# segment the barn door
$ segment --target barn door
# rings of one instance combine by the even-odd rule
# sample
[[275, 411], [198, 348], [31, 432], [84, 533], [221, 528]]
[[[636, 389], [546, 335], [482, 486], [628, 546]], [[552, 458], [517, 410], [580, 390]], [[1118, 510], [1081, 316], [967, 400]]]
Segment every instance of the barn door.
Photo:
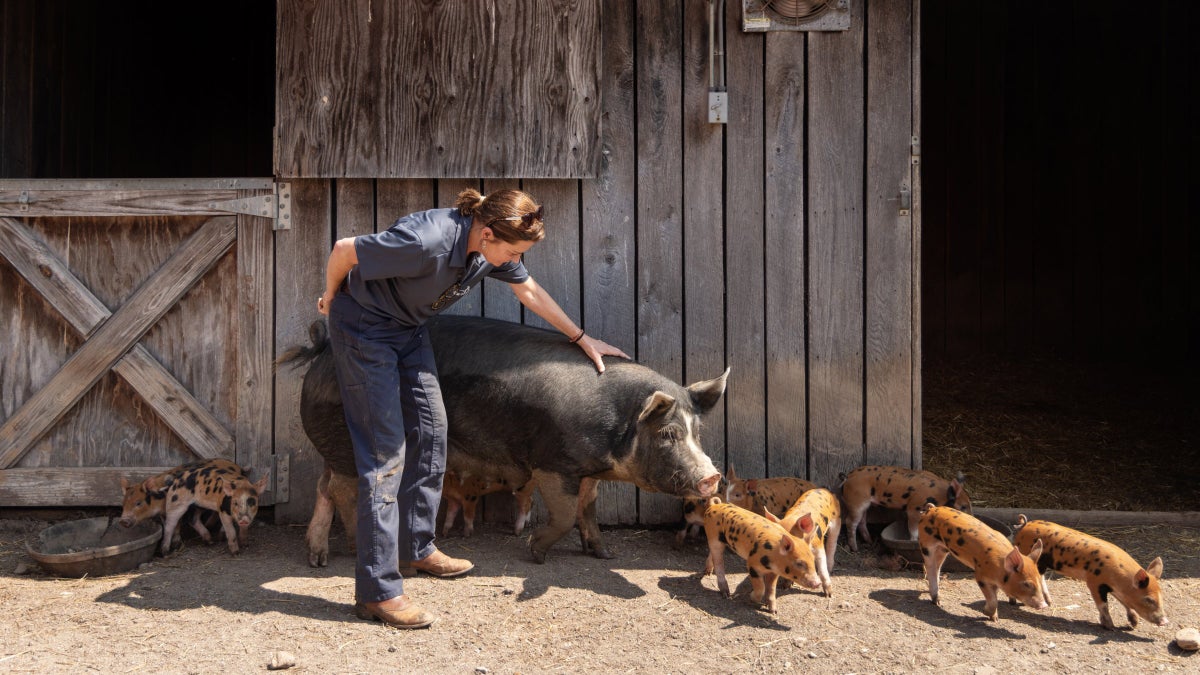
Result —
[[276, 465], [272, 449], [273, 229], [286, 213], [286, 190], [277, 190], [270, 178], [185, 181], [0, 181], [0, 316], [7, 317], [0, 329], [0, 506], [88, 506], [120, 504], [120, 477], [136, 480], [197, 459], [223, 457], [253, 469], [253, 476], [272, 473], [266, 503], [287, 500], [286, 462]]

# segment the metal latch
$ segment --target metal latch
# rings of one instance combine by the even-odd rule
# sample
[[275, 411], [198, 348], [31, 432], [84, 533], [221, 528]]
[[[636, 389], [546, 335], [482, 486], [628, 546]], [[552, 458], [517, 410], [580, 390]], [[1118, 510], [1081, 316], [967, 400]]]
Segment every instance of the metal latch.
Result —
[[912, 198], [910, 188], [906, 185], [902, 185], [900, 188], [900, 204], [899, 215], [906, 216], [910, 214]]

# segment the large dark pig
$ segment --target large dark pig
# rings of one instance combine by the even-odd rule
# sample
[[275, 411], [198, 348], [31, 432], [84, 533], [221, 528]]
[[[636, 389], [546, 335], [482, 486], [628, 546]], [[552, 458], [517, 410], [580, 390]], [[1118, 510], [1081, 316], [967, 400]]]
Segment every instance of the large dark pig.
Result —
[[[543, 563], [549, 549], [578, 523], [584, 551], [603, 558], [611, 557], [601, 540], [594, 504], [598, 479], [632, 482], [642, 489], [685, 497], [706, 497], [714, 494], [721, 475], [701, 448], [698, 417], [713, 408], [724, 391], [728, 374], [684, 388], [645, 366], [619, 359], [608, 359], [605, 374], [598, 373], [591, 361], [559, 333], [503, 321], [473, 317], [441, 316], [428, 323], [448, 418], [448, 469], [462, 475], [488, 475], [518, 486], [535, 479], [549, 513], [549, 522], [534, 532], [529, 545], [534, 559]], [[283, 362], [313, 361], [303, 380], [300, 415], [305, 432], [327, 463], [307, 537], [312, 565], [324, 565], [328, 554], [328, 532], [335, 509], [344, 524], [352, 526], [355, 518], [345, 510], [354, 508], [354, 465], [332, 361], [320, 322], [312, 328], [313, 349], [293, 349], [279, 359]]]

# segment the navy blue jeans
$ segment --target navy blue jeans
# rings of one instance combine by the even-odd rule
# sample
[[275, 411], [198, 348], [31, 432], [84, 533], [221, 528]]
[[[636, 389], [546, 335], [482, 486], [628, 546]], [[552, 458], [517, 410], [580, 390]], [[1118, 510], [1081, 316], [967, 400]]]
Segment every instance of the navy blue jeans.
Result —
[[445, 469], [447, 421], [427, 329], [412, 328], [364, 310], [352, 297], [342, 291], [332, 300], [329, 317], [330, 334], [347, 425], [349, 429], [358, 472], [356, 602], [377, 602], [404, 594], [399, 561], [419, 560], [435, 552], [434, 537]]

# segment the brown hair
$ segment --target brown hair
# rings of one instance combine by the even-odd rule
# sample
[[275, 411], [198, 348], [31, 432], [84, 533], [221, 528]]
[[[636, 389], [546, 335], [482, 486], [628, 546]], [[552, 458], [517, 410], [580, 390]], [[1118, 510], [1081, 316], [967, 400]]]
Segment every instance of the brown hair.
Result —
[[475, 189], [466, 189], [459, 193], [455, 206], [462, 215], [472, 217], [484, 226], [492, 228], [497, 238], [508, 243], [516, 243], [522, 241], [540, 242], [545, 236], [542, 216], [543, 210], [530, 195], [520, 190], [504, 189], [493, 191], [485, 197]]

